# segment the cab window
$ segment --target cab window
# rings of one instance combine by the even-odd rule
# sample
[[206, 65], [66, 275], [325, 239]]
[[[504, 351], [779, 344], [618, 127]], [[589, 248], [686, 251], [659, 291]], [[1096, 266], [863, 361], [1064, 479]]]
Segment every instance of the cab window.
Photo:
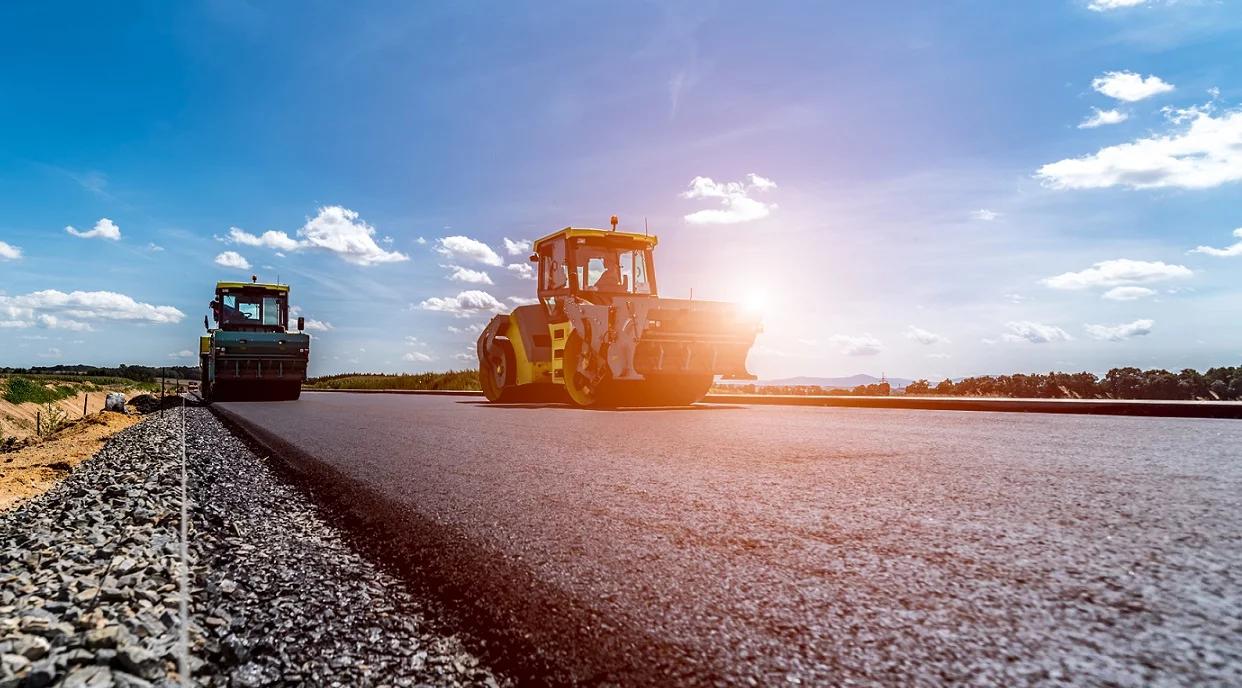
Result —
[[540, 252], [540, 264], [539, 287], [540, 291], [554, 292], [567, 290], [569, 286], [569, 270], [565, 258], [565, 247], [563, 242], [555, 242], [550, 246], [542, 248]]
[[276, 297], [264, 297], [263, 302], [262, 319], [264, 325], [280, 326], [282, 324], [280, 299]]

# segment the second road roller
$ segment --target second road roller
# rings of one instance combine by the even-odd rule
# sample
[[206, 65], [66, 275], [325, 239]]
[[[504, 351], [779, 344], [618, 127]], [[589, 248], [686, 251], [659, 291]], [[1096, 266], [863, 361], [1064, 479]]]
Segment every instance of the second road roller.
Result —
[[201, 393], [204, 399], [215, 401], [244, 400], [295, 400], [299, 398], [302, 383], [306, 377], [309, 357], [310, 337], [306, 334], [304, 317], [297, 317], [297, 332], [289, 332], [289, 285], [259, 283], [256, 275], [248, 282], [218, 282], [210, 306], [217, 328], [211, 328], [205, 316], [204, 325], [208, 333], [200, 337]]
[[492, 318], [477, 340], [481, 385], [489, 402], [568, 401], [581, 407], [652, 406], [689, 405], [705, 397], [717, 375], [736, 380], [754, 380], [745, 363], [760, 327], [759, 316], [735, 304], [688, 299], [661, 298], [658, 294], [653, 252], [658, 242], [657, 236], [616, 231], [617, 217], [611, 217], [611, 230], [567, 227], [536, 240], [530, 260], [538, 265], [538, 302]]

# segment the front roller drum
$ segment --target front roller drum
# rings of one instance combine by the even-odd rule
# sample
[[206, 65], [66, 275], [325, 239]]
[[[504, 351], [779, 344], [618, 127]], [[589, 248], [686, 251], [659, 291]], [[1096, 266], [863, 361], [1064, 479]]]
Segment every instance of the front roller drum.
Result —
[[567, 342], [565, 350], [565, 389], [573, 403], [582, 407], [606, 408], [615, 407], [642, 407], [687, 406], [699, 401], [707, 394], [714, 380], [714, 376], [710, 374], [681, 374], [649, 375], [641, 381], [613, 380], [605, 374], [604, 378], [595, 382], [578, 370], [584, 359], [583, 339], [575, 334]]
[[634, 405], [649, 406], [688, 406], [700, 401], [706, 396], [714, 381], [714, 376], [709, 374], [697, 375], [648, 375], [644, 381], [635, 383], [634, 393], [641, 402]]
[[301, 382], [284, 380], [243, 380], [229, 379], [210, 382], [203, 395], [211, 401], [292, 401], [300, 398]]

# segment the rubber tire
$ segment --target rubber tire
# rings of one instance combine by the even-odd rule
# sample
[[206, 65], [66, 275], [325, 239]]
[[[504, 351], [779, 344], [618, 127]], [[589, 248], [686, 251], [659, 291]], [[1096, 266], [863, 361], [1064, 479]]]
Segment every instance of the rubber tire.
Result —
[[516, 358], [511, 342], [505, 339], [492, 339], [493, 350], [499, 356], [498, 367], [493, 365], [491, 360], [480, 357], [479, 364], [479, 378], [485, 397], [492, 403], [511, 403], [519, 400], [518, 387], [515, 383], [516, 377]]

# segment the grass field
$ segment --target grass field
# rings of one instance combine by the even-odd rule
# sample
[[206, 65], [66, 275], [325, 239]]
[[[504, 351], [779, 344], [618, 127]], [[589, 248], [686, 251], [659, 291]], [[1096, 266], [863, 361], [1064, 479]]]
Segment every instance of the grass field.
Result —
[[308, 379], [305, 387], [311, 389], [395, 389], [418, 390], [481, 390], [476, 370], [462, 370], [462, 371], [434, 372], [414, 374], [376, 374], [354, 373], [313, 378]]
[[54, 382], [23, 377], [14, 377], [6, 380], [0, 387], [4, 400], [14, 404], [27, 403], [45, 404], [71, 397], [82, 391], [93, 391], [95, 387], [94, 383], [74, 384], [54, 384]]
[[0, 380], [0, 397], [12, 404], [28, 403], [45, 404], [72, 397], [83, 392], [100, 392], [106, 389], [138, 389], [149, 391], [159, 386], [116, 377], [77, 376], [73, 375], [17, 375]]

